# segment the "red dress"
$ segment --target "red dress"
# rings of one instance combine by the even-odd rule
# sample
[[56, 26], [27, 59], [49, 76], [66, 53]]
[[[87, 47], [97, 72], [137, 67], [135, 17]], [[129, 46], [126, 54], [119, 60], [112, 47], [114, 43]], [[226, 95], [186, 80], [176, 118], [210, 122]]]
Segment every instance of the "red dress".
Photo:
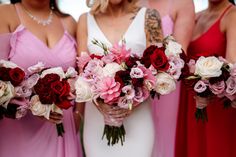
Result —
[[[212, 103], [208, 105], [207, 110], [208, 122], [196, 121], [194, 113], [196, 109], [196, 103], [194, 98], [195, 94], [194, 94], [193, 90], [188, 90], [186, 85], [182, 84], [181, 89], [180, 105], [177, 125], [176, 136], [175, 156], [178, 157], [236, 157], [236, 109], [233, 108], [225, 109], [224, 110], [223, 103], [216, 99], [214, 99]], [[220, 31], [220, 21], [224, 15], [232, 5], [228, 6], [220, 17], [205, 33], [195, 40], [190, 43], [188, 50], [189, 55], [188, 57], [192, 59], [197, 59], [201, 56], [221, 56], [225, 57], [226, 49], [226, 38], [225, 34]]]

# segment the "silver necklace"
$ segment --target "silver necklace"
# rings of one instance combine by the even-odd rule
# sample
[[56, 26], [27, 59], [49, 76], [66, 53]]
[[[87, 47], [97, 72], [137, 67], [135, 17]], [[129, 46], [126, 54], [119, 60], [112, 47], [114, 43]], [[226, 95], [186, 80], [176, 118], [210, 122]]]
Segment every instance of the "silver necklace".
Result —
[[30, 18], [39, 24], [44, 25], [42, 26], [46, 26], [50, 24], [51, 24], [51, 23], [53, 19], [53, 12], [51, 9], [48, 17], [46, 20], [40, 19], [33, 15], [27, 10], [26, 10], [23, 6], [24, 10]]

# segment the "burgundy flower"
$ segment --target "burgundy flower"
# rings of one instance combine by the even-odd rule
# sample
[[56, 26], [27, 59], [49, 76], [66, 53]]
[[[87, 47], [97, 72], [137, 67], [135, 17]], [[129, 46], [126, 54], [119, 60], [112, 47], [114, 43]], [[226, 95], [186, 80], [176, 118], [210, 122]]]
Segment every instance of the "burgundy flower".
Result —
[[66, 100], [63, 101], [56, 104], [59, 108], [63, 109], [67, 109], [71, 107], [72, 106], [70, 101]]
[[168, 59], [165, 54], [164, 49], [163, 47], [161, 48], [156, 49], [152, 55], [150, 57], [151, 63], [154, 68], [161, 71], [165, 71], [168, 70], [170, 65], [169, 64]]
[[136, 87], [142, 87], [143, 85], [143, 83], [144, 79], [142, 78], [132, 78], [132, 84]]
[[56, 98], [55, 97], [55, 96], [51, 90], [48, 90], [43, 93], [40, 93], [39, 96], [40, 102], [43, 104], [50, 104], [54, 103]]
[[127, 82], [131, 80], [130, 76], [130, 72], [126, 70], [127, 71], [121, 71], [123, 70], [116, 72], [115, 79], [115, 81], [120, 83], [121, 87], [121, 88], [125, 86], [127, 84], [129, 83]]
[[139, 59], [135, 57], [129, 57], [125, 62], [126, 66], [130, 69], [136, 65], [138, 64], [136, 63]]
[[95, 55], [96, 54], [92, 54], [89, 56], [93, 59], [96, 58], [100, 60], [103, 56]]
[[142, 64], [144, 64], [146, 68], [149, 68], [151, 64], [151, 62], [150, 57], [153, 53], [158, 47], [154, 45], [149, 46], [145, 51], [144, 50], [143, 57], [141, 59]]
[[10, 68], [0, 67], [0, 79], [3, 81], [10, 81], [10, 77], [9, 74]]
[[60, 79], [60, 76], [56, 74], [49, 74], [45, 75], [42, 79], [42, 83], [45, 85], [50, 85], [50, 83], [57, 81], [61, 80]]
[[24, 79], [25, 75], [24, 71], [19, 68], [13, 68], [15, 69], [10, 69], [9, 74], [11, 81], [11, 82], [14, 86], [18, 86]]

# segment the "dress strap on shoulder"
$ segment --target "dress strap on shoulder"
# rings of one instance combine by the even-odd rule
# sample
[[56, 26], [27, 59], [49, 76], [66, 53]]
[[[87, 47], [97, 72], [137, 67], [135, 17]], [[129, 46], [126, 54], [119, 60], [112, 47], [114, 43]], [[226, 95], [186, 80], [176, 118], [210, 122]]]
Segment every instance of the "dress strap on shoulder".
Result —
[[233, 5], [231, 4], [227, 7], [226, 8], [221, 15], [219, 19], [221, 20], [227, 12]]
[[20, 23], [22, 23], [21, 11], [20, 8], [19, 4], [14, 4], [14, 6], [16, 10], [17, 15], [19, 19]]

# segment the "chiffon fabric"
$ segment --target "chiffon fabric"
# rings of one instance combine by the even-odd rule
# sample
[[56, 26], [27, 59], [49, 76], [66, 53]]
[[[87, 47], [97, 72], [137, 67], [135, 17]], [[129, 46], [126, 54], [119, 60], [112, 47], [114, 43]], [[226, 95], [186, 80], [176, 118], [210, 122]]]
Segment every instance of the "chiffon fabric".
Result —
[[[209, 104], [207, 108], [208, 122], [196, 121], [194, 114], [196, 110], [196, 102], [194, 98], [195, 95], [193, 90], [186, 85], [182, 83], [181, 88], [180, 106], [177, 125], [176, 143], [176, 147], [175, 156], [178, 157], [236, 157], [236, 149], [235, 151], [236, 138], [235, 134], [236, 130], [236, 108], [230, 108], [224, 109], [223, 102], [216, 98]], [[230, 6], [226, 8], [219, 18], [207, 31], [197, 38], [190, 43], [188, 50], [188, 57], [192, 59], [197, 59], [201, 56], [220, 56], [225, 57], [227, 43], [225, 33], [222, 33], [220, 29], [220, 23], [222, 18], [225, 14], [232, 6], [231, 4]]]
[[[64, 111], [64, 115], [63, 122], [65, 130], [63, 137], [58, 137], [55, 125], [43, 119], [34, 116], [29, 112], [26, 116], [19, 120], [15, 120], [6, 118], [0, 121], [0, 134], [1, 138], [0, 143], [0, 156], [3, 157], [82, 157], [82, 152], [78, 138], [76, 134], [72, 109]], [[76, 44], [74, 39], [66, 30], [61, 38], [53, 48], [48, 48], [44, 43], [28, 30], [26, 28], [23, 24], [23, 19], [20, 18], [21, 23], [13, 33], [5, 35], [6, 34], [0, 36], [1, 45], [1, 58], [7, 58], [17, 64], [24, 69], [27, 70], [28, 67], [37, 63], [40, 61], [46, 64], [46, 67], [50, 67], [61, 66], [65, 69], [71, 66], [74, 68], [76, 60]], [[16, 7], [19, 17], [21, 17], [21, 8], [16, 3]]]

